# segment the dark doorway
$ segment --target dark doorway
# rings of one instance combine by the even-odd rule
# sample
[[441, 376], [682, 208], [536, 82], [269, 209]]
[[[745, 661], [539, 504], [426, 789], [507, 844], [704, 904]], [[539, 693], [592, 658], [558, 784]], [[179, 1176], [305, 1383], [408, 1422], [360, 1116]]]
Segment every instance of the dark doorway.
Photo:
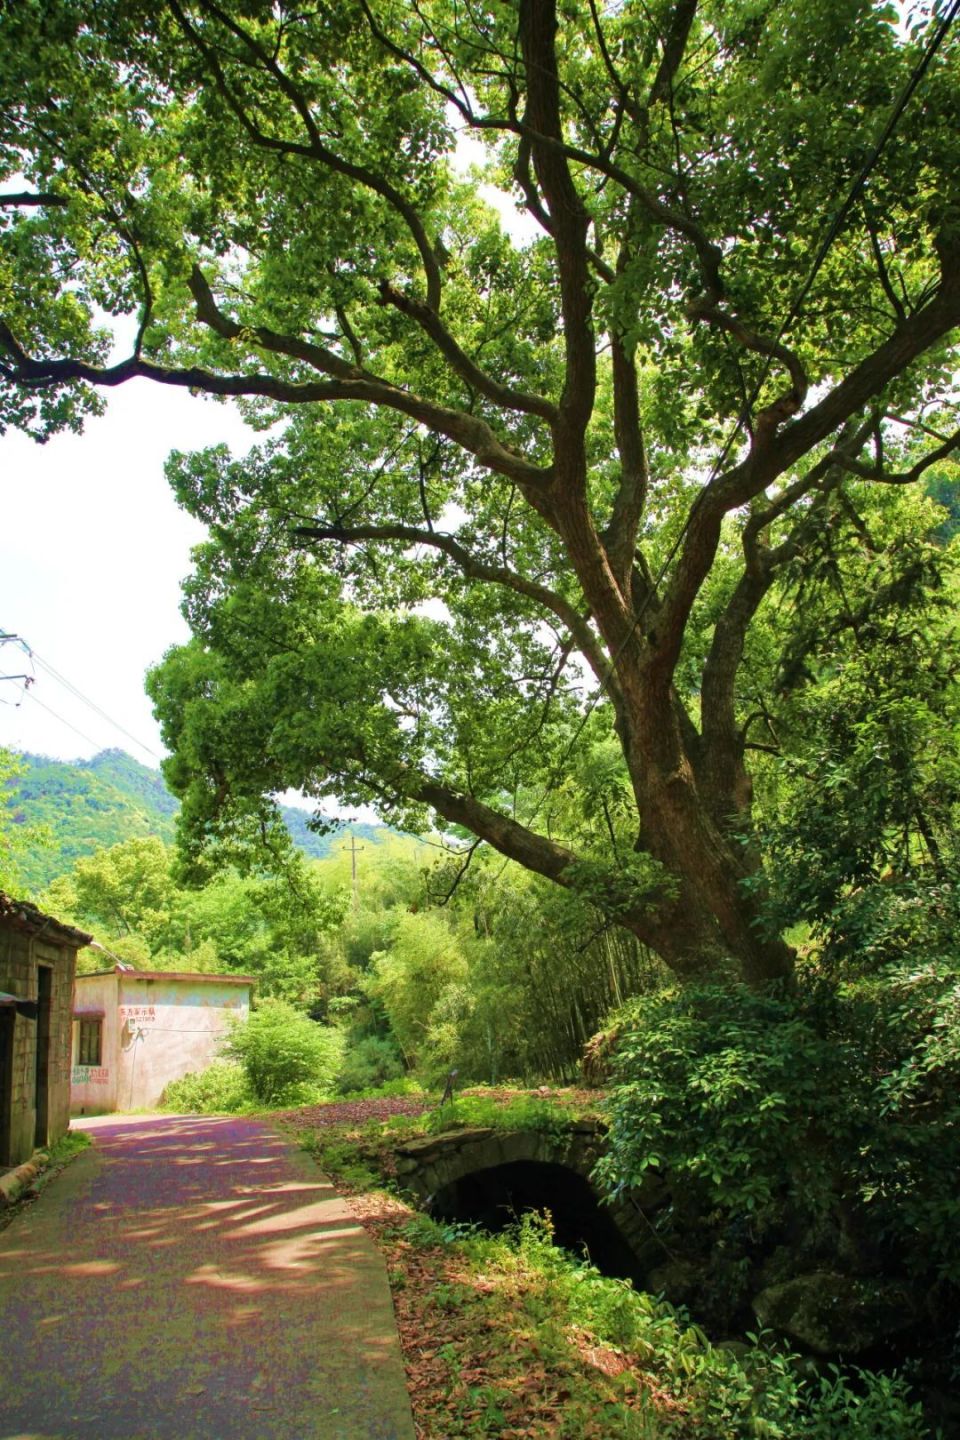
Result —
[[519, 1161], [471, 1173], [443, 1188], [432, 1198], [431, 1213], [440, 1218], [476, 1223], [495, 1233], [515, 1224], [526, 1210], [549, 1211], [553, 1222], [555, 1243], [591, 1263], [604, 1274], [641, 1282], [638, 1260], [583, 1176], [559, 1164]]
[[14, 1007], [0, 1007], [0, 1169], [11, 1162], [10, 1141], [12, 1099], [12, 1079], [13, 1037], [15, 1018]]
[[36, 1024], [36, 1119], [35, 1144], [38, 1148], [46, 1145], [48, 1137], [49, 1115], [49, 1075], [53, 971], [50, 967], [39, 965], [38, 970], [38, 1010]]

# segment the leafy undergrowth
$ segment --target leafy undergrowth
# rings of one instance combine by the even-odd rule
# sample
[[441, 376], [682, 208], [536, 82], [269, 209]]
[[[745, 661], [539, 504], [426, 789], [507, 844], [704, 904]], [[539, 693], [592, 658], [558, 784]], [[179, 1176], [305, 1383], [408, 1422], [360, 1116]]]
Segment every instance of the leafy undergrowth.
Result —
[[365, 1220], [383, 1250], [388, 1265], [418, 1440], [452, 1440], [456, 1437], [549, 1437], [594, 1440], [666, 1435], [659, 1418], [677, 1410], [676, 1401], [659, 1389], [653, 1377], [633, 1371], [626, 1355], [577, 1323], [525, 1242], [458, 1234], [419, 1215]]
[[[781, 1440], [922, 1440], [926, 1433], [918, 1408], [909, 1403], [899, 1379], [857, 1373], [849, 1380], [835, 1370], [805, 1378], [795, 1358], [762, 1338], [740, 1353], [714, 1346], [683, 1312], [598, 1272], [552, 1245], [549, 1219], [527, 1214], [513, 1232], [494, 1236], [467, 1227], [442, 1224], [414, 1211], [397, 1196], [381, 1188], [384, 1159], [403, 1131], [425, 1132], [425, 1119], [400, 1113], [371, 1117], [365, 1101], [338, 1126], [328, 1112], [320, 1127], [309, 1128], [300, 1112], [301, 1142], [333, 1178], [384, 1254], [393, 1294], [418, 1440]], [[520, 1097], [511, 1094], [494, 1101], [503, 1116]]]

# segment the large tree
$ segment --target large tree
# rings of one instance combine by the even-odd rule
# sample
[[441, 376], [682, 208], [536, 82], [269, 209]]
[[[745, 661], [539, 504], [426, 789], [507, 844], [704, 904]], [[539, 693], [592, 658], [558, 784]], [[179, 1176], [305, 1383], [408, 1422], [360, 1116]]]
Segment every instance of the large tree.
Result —
[[[750, 746], [768, 743], [771, 665], [742, 663], [781, 572], [843, 527], [860, 533], [870, 487], [914, 482], [958, 448], [949, 337], [960, 320], [960, 91], [953, 34], [919, 70], [940, 22], [920, 4], [906, 15], [872, 0], [529, 0], [494, 5], [402, 0], [20, 0], [0, 18], [2, 230], [0, 368], [8, 419], [42, 435], [95, 411], [102, 390], [138, 378], [241, 400], [269, 436], [244, 462], [217, 451], [173, 462], [180, 498], [212, 526], [186, 601], [196, 640], [169, 658], [153, 682], [196, 849], [263, 816], [263, 795], [288, 785], [372, 801], [409, 819], [432, 812], [559, 884], [581, 890], [684, 974], [731, 960], [751, 983], [790, 975], [791, 949], [763, 923], [762, 855], [751, 837]], [[554, 801], [585, 752], [595, 757], [588, 817], [558, 832]], [[463, 165], [463, 135], [483, 142], [487, 182], [512, 195], [518, 223], [505, 225]], [[113, 359], [103, 314], [131, 317], [129, 354]]]

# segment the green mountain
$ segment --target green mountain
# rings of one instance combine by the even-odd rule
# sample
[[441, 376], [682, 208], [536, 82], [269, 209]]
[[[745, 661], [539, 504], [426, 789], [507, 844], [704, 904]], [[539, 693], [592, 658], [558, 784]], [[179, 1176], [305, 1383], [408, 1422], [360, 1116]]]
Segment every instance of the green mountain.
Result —
[[[147, 767], [119, 749], [108, 749], [87, 760], [66, 762], [28, 753], [18, 755], [26, 770], [16, 783], [15, 824], [45, 827], [49, 844], [33, 847], [21, 863], [24, 881], [31, 890], [43, 888], [52, 879], [70, 870], [77, 858], [128, 839], [154, 835], [172, 844], [179, 802], [169, 792], [159, 771]], [[315, 835], [308, 827], [308, 812], [285, 806], [280, 809], [294, 843], [310, 857], [322, 858], [329, 853], [336, 834]], [[374, 839], [383, 827], [352, 823], [350, 829], [361, 839]]]

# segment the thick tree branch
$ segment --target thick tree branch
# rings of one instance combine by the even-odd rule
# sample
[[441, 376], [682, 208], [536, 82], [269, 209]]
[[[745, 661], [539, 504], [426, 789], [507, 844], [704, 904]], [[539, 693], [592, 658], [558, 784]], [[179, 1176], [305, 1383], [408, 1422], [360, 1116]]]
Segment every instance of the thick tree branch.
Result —
[[28, 389], [47, 389], [78, 381], [110, 389], [139, 377], [163, 384], [219, 396], [258, 396], [288, 404], [356, 401], [395, 410], [456, 442], [482, 465], [519, 483], [534, 505], [545, 504], [545, 495], [551, 480], [551, 472], [534, 465], [506, 447], [482, 419], [444, 407], [377, 379], [336, 379], [324, 382], [298, 382], [263, 374], [220, 375], [199, 367], [165, 367], [135, 356], [109, 367], [99, 367], [85, 361], [69, 359], [36, 360], [27, 355], [6, 324], [0, 319], [0, 353], [5, 352], [13, 363], [0, 367], [9, 380]]
[[194, 265], [188, 283], [195, 305], [198, 319], [222, 338], [229, 341], [245, 340], [268, 352], [305, 362], [318, 372], [345, 380], [364, 380], [383, 384], [377, 376], [325, 347], [298, 337], [282, 334], [264, 326], [242, 324], [226, 315], [218, 306], [206, 278], [199, 266]]
[[649, 95], [648, 105], [652, 107], [656, 103], [666, 101], [672, 93], [674, 80], [685, 53], [690, 32], [699, 0], [677, 0], [670, 18], [669, 29], [663, 41], [663, 55]]
[[701, 493], [688, 518], [684, 543], [658, 618], [654, 667], [661, 679], [669, 679], [676, 664], [685, 627], [692, 606], [715, 557], [723, 515], [754, 498], [819, 443], [838, 430], [876, 397], [890, 381], [905, 371], [914, 360], [960, 324], [960, 265], [945, 274], [940, 288], [927, 304], [897, 326], [894, 333], [807, 413], [776, 434], [757, 435], [748, 458], [716, 479]]
[[[742, 545], [748, 567], [760, 564], [759, 542], [761, 534], [803, 498], [816, 491], [822, 496], [832, 491], [842, 477], [842, 470], [838, 462], [839, 453], [851, 459], [858, 454], [871, 432], [873, 420], [868, 418], [859, 424], [852, 417], [843, 427], [833, 448], [793, 482], [785, 486], [766, 505], [756, 501], [742, 535]], [[809, 516], [809, 511], [775, 550], [763, 552], [770, 563], [777, 565], [792, 552], [792, 547], [802, 534]]]
[[[748, 630], [762, 600], [769, 591], [781, 566], [800, 552], [811, 523], [842, 479], [844, 466], [839, 457], [857, 454], [870, 433], [871, 419], [858, 426], [848, 423], [839, 445], [767, 505], [753, 512], [744, 528], [742, 542], [746, 565], [742, 576], [716, 624], [702, 679], [701, 706], [705, 767], [716, 810], [730, 809], [740, 780], [741, 755], [747, 727], [737, 730], [735, 687]], [[774, 550], [760, 545], [760, 535], [778, 518], [812, 491], [817, 493], [813, 504], [794, 526], [792, 531]]]
[[530, 599], [553, 614], [568, 631], [598, 679], [603, 679], [609, 670], [606, 658], [588, 623], [570, 603], [550, 589], [526, 578], [505, 566], [492, 565], [478, 559], [449, 534], [400, 524], [344, 526], [318, 524], [297, 527], [293, 534], [305, 540], [334, 541], [341, 544], [360, 544], [370, 541], [395, 541], [408, 545], [423, 545], [440, 551], [452, 559], [464, 575], [468, 578], [505, 587]]
[[52, 192], [8, 192], [0, 194], [0, 208], [24, 208], [53, 207], [66, 208], [69, 204], [68, 197]]
[[526, 137], [521, 137], [518, 148], [517, 158], [513, 170], [513, 177], [522, 191], [527, 209], [547, 235], [553, 235], [553, 223], [544, 206], [531, 171], [531, 143]]
[[[485, 841], [507, 858], [569, 890], [577, 891], [577, 857], [573, 852], [497, 811], [472, 796], [461, 793], [419, 772], [409, 770], [402, 775], [403, 792], [430, 806], [448, 822], [462, 826]], [[635, 905], [618, 913], [616, 920], [655, 947], [662, 943], [661, 910], [666, 901], [657, 891], [652, 891], [638, 897]]]
[[[893, 333], [807, 413], [785, 427], [753, 466], [748, 462], [730, 474], [718, 489], [724, 491], [724, 500], [739, 505], [768, 484], [844, 424], [849, 417], [863, 409], [893, 379], [905, 371], [912, 362], [960, 324], [960, 244], [945, 262], [942, 282], [935, 294], [924, 306], [898, 324]], [[757, 475], [748, 474], [753, 467]]]
[[[537, 180], [548, 209], [557, 256], [566, 365], [557, 423], [555, 453], [558, 472], [567, 483], [583, 488], [586, 479], [583, 437], [593, 409], [596, 380], [596, 363], [590, 290], [590, 272], [586, 240], [589, 216], [573, 180], [562, 144], [544, 145], [531, 134], [531, 153]], [[526, 117], [535, 135], [560, 142], [562, 134], [559, 76], [555, 44], [557, 25], [555, 0], [520, 0], [519, 31], [527, 85]]]
[[881, 466], [868, 466], [839, 450], [831, 451], [831, 458], [847, 472], [865, 479], [885, 484], [900, 485], [913, 483], [931, 466], [947, 458], [960, 448], [960, 431], [957, 431], [942, 444], [913, 465], [909, 470], [901, 472], [889, 472]]
[[620, 482], [610, 522], [602, 537], [615, 576], [625, 597], [629, 602], [638, 530], [645, 504], [649, 475], [640, 419], [637, 377], [634, 359], [618, 335], [611, 335], [611, 349], [614, 410], [614, 432], [620, 459]]
[[724, 295], [724, 288], [720, 275], [723, 252], [709, 238], [698, 222], [684, 212], [667, 205], [633, 175], [608, 157], [569, 143], [553, 133], [545, 133], [536, 126], [529, 112], [521, 119], [477, 115], [471, 122], [472, 128], [514, 134], [542, 152], [552, 152], [589, 170], [594, 170], [620, 185], [626, 193], [635, 199], [651, 219], [664, 228], [676, 231], [692, 244], [697, 254], [705, 290], [714, 305]]

